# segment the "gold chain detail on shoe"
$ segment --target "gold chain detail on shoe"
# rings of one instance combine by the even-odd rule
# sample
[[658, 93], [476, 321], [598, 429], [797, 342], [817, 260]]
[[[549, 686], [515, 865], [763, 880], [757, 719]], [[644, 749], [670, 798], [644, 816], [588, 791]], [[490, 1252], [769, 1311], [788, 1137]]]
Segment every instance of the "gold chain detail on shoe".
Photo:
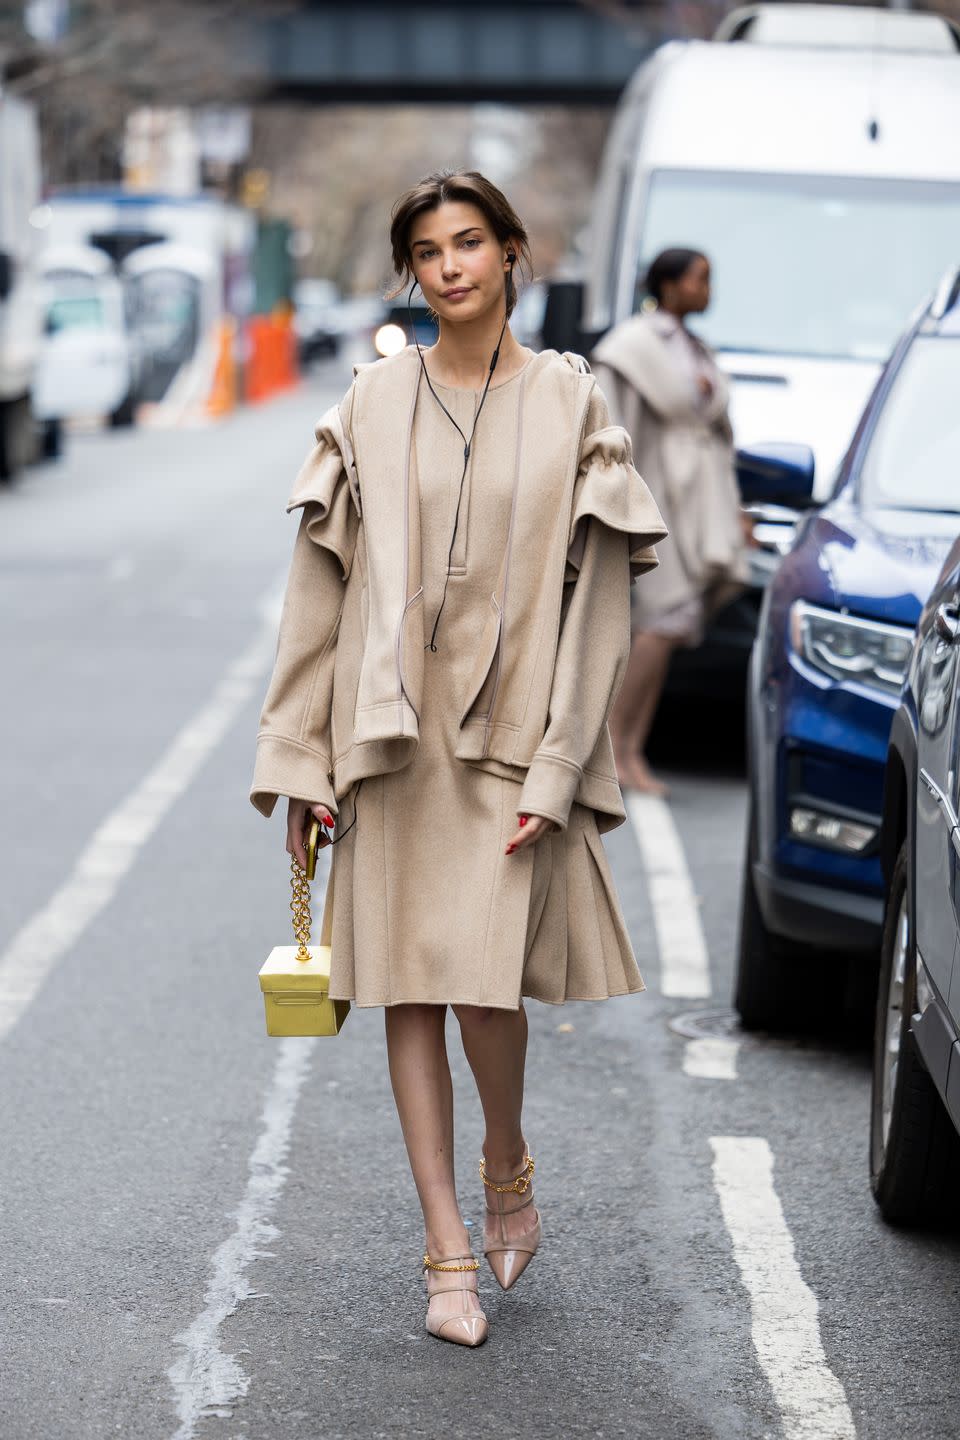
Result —
[[479, 1259], [473, 1259], [471, 1263], [458, 1265], [434, 1262], [430, 1259], [429, 1254], [425, 1253], [423, 1259], [423, 1268], [441, 1272], [452, 1272], [456, 1273], [467, 1272], [474, 1272], [480, 1270], [480, 1263]]
[[535, 1166], [533, 1158], [528, 1152], [523, 1169], [509, 1184], [501, 1185], [494, 1183], [487, 1178], [485, 1171], [485, 1161], [482, 1157], [479, 1164], [479, 1172], [485, 1185], [498, 1193], [514, 1192], [522, 1196], [529, 1187], [533, 1177]]

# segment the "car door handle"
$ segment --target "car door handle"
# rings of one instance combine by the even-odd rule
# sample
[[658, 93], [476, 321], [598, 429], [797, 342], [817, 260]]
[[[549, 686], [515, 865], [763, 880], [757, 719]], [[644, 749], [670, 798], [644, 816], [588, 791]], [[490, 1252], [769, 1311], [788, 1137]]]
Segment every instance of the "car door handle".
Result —
[[957, 605], [953, 604], [943, 603], [936, 610], [934, 620], [934, 628], [938, 637], [946, 644], [955, 643], [960, 633], [960, 616]]
[[951, 832], [955, 832], [960, 822], [948, 796], [933, 779], [925, 769], [921, 768], [920, 773], [921, 780], [935, 800], [942, 813]]

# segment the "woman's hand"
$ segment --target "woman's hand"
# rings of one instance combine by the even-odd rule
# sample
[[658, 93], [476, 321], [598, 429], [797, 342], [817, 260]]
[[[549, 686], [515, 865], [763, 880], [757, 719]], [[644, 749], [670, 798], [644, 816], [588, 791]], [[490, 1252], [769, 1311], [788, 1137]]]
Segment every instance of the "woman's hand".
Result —
[[543, 817], [535, 815], [521, 815], [519, 822], [520, 827], [516, 833], [510, 840], [505, 851], [507, 855], [512, 854], [515, 850], [533, 845], [544, 835], [559, 828], [554, 822]]
[[[288, 804], [286, 851], [295, 857], [302, 868], [307, 869], [306, 843], [312, 818], [316, 818], [329, 827], [333, 828], [334, 820], [324, 805], [312, 805], [304, 800], [289, 798]], [[321, 831], [318, 841], [318, 849], [322, 849], [333, 842]]]

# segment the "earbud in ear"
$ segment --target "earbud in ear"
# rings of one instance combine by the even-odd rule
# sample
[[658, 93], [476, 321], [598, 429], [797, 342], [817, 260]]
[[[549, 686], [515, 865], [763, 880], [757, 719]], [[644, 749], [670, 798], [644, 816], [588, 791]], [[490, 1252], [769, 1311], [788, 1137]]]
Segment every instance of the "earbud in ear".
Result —
[[507, 252], [506, 259], [510, 266], [516, 263], [517, 257], [514, 252], [510, 251], [511, 252]]

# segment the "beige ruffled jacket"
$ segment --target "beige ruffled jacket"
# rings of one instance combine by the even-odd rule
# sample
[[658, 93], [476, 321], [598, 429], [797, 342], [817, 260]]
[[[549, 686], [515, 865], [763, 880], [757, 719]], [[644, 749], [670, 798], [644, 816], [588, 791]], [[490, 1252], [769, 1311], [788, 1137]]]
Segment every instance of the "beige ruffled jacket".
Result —
[[[700, 347], [714, 386], [710, 399], [704, 399], [695, 387], [694, 368], [678, 364], [676, 348], [661, 334], [661, 317], [656, 312], [634, 316], [611, 329], [591, 353], [591, 367], [609, 402], [612, 416], [631, 436], [635, 460], [669, 528], [670, 540], [658, 553], [658, 573], [634, 595], [633, 616], [634, 628], [654, 628], [666, 613], [703, 607], [708, 613], [736, 595], [749, 573], [740, 514], [740, 498], [735, 476], [733, 440], [728, 414], [729, 392], [727, 381], [705, 346]], [[687, 336], [690, 345], [701, 344]]]
[[[653, 546], [667, 534], [658, 509], [633, 463], [626, 431], [611, 424], [605, 399], [583, 358], [545, 350], [528, 362], [522, 419], [515, 453], [503, 457], [514, 478], [511, 520], [499, 576], [460, 707], [458, 759], [523, 782], [519, 811], [546, 815], [564, 827], [573, 800], [597, 810], [599, 829], [610, 829], [625, 818], [606, 721], [624, 672], [629, 646], [629, 584], [658, 563]], [[425, 642], [420, 574], [419, 495], [411, 480], [410, 442], [422, 375], [415, 348], [409, 347], [396, 356], [358, 368], [347, 396], [323, 416], [286, 508], [302, 510], [281, 620], [275, 667], [261, 715], [251, 800], [267, 816], [281, 794], [338, 809], [338, 802], [361, 777], [400, 769], [417, 751]], [[611, 565], [622, 573], [622, 589], [610, 573]], [[611, 594], [624, 596], [611, 614]]]

